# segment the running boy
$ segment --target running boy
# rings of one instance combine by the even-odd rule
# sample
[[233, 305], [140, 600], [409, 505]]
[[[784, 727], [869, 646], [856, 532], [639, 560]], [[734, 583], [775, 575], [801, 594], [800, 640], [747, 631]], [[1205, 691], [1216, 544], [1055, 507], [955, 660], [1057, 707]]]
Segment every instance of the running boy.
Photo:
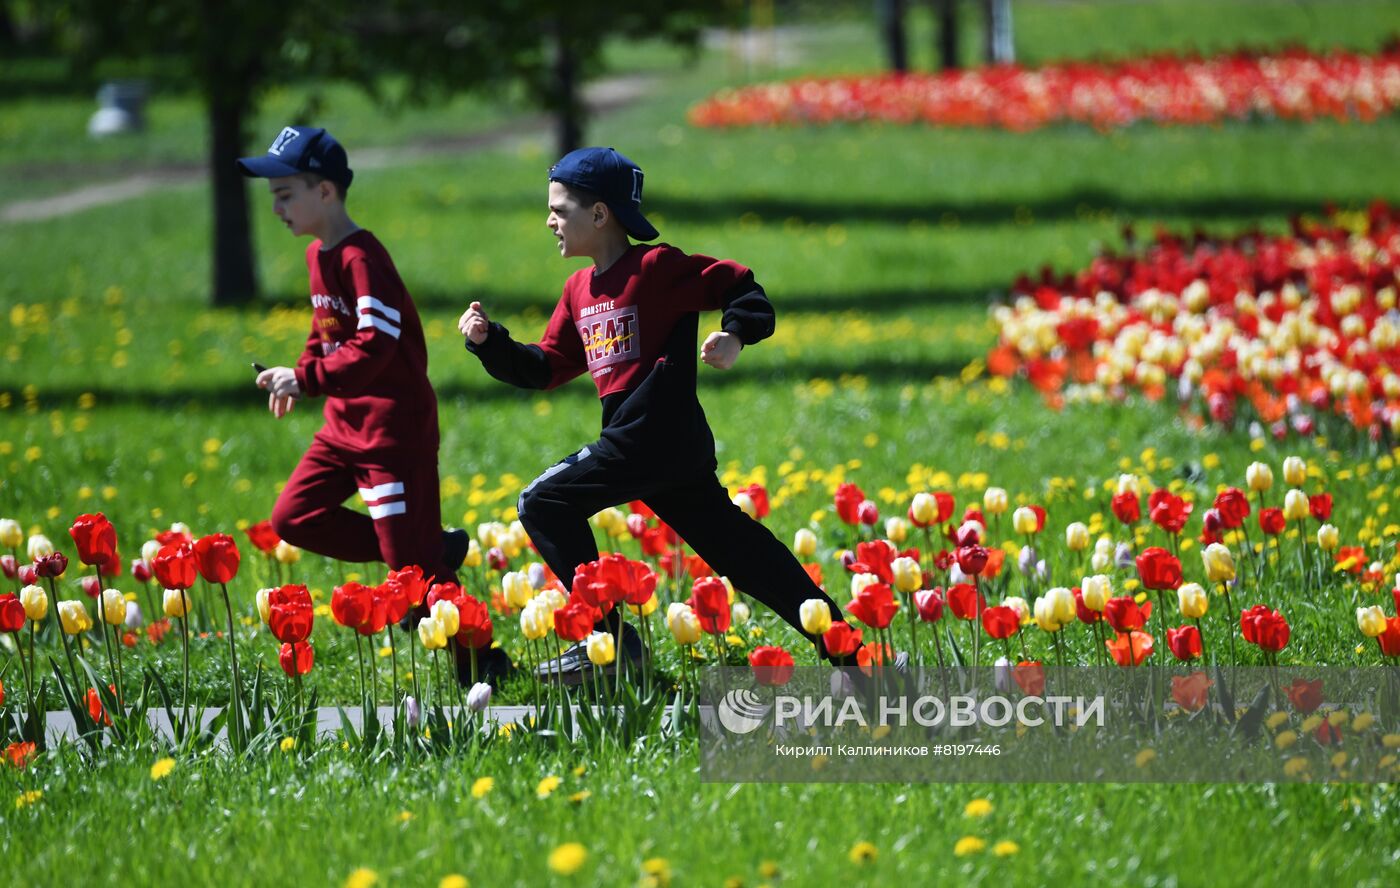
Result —
[[[274, 505], [270, 521], [278, 534], [295, 545], [345, 562], [383, 561], [392, 569], [418, 564], [428, 578], [452, 582], [470, 543], [464, 531], [445, 532], [441, 526], [437, 458], [439, 439], [435, 394], [427, 376], [427, 354], [422, 327], [412, 300], [383, 245], [348, 216], [344, 199], [354, 177], [344, 149], [325, 129], [286, 126], [264, 155], [237, 161], [244, 175], [268, 179], [275, 213], [294, 235], [314, 237], [306, 252], [313, 316], [307, 344], [295, 367], [278, 366], [259, 371], [255, 384], [269, 392], [269, 409], [277, 419], [287, 414], [299, 398], [325, 396], [324, 422]], [[368, 509], [368, 516], [342, 505], [357, 490]]]
[[[686, 254], [666, 244], [631, 244], [629, 236], [648, 242], [659, 234], [640, 212], [643, 172], [612, 148], [586, 148], [569, 153], [549, 170], [548, 221], [562, 257], [589, 257], [594, 266], [573, 273], [539, 343], [519, 344], [474, 301], [458, 322], [467, 344], [492, 377], [524, 388], [551, 389], [587, 371], [592, 375], [602, 402], [601, 437], [545, 471], [525, 488], [518, 502], [519, 518], [552, 571], [567, 582], [578, 566], [599, 556], [587, 519], [605, 507], [641, 498], [715, 569], [802, 633], [799, 608], [806, 599], [823, 598], [837, 618], [842, 611], [817, 587], [786, 547], [735, 505], [716, 478], [715, 442], [696, 394], [698, 311], [722, 310], [721, 330], [710, 334], [699, 351], [703, 362], [722, 371], [733, 366], [743, 347], [773, 334], [774, 308], [748, 268], [731, 261]], [[581, 643], [540, 668], [540, 674], [578, 682], [593, 668]], [[628, 625], [618, 656], [640, 657], [640, 641]], [[615, 633], [617, 616], [610, 614], [597, 628]]]

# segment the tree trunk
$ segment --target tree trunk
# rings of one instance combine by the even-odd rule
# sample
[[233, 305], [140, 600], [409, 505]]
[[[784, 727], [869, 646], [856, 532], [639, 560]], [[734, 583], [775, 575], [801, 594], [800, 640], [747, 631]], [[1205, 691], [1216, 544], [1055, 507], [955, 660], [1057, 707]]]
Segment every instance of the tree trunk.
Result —
[[904, 24], [904, 0], [878, 0], [878, 9], [883, 40], [885, 44], [890, 70], [899, 73], [903, 73], [908, 70], [907, 45]]
[[251, 235], [245, 178], [236, 166], [237, 159], [245, 152], [244, 126], [249, 110], [249, 97], [239, 84], [238, 88], [207, 96], [210, 138], [210, 168], [213, 193], [214, 235], [211, 302], [215, 306], [245, 305], [256, 297], [258, 289]]
[[583, 136], [583, 110], [578, 81], [577, 57], [566, 35], [556, 33], [555, 42], [554, 76], [555, 86], [556, 147], [559, 157], [581, 147]]
[[934, 12], [937, 23], [937, 54], [940, 70], [957, 70], [960, 66], [959, 54], [958, 7], [959, 0], [934, 0]]

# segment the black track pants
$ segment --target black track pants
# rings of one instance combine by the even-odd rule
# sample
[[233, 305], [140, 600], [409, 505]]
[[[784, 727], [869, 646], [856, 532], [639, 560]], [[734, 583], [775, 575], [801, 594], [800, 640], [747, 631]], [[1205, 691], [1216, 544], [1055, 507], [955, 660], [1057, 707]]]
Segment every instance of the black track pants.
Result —
[[[761, 523], [748, 517], [730, 498], [711, 470], [679, 471], [674, 467], [641, 465], [637, 461], [617, 456], [606, 443], [587, 446], [546, 470], [523, 491], [518, 504], [519, 518], [548, 565], [567, 587], [579, 565], [597, 559], [599, 553], [588, 519], [602, 509], [640, 499], [674, 529], [717, 574], [727, 577], [735, 587], [764, 604], [805, 637], [817, 644], [818, 639], [802, 631], [800, 605], [811, 597], [826, 600], [834, 619], [841, 619], [842, 611], [811, 579], [790, 551]], [[614, 629], [611, 615], [597, 626], [602, 632]]]

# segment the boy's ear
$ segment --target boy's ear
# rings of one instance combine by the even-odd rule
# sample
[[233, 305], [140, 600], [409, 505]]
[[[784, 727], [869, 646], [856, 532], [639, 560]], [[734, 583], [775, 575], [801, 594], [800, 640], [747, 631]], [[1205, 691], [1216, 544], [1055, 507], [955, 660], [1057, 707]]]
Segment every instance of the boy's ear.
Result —
[[611, 210], [604, 202], [598, 201], [593, 205], [593, 220], [595, 228], [604, 228], [611, 217]]

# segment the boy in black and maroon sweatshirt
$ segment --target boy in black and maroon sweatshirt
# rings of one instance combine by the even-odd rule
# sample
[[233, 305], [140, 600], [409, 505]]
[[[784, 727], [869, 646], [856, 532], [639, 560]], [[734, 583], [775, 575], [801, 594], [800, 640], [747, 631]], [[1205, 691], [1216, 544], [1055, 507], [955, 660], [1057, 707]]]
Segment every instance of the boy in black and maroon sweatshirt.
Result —
[[[422, 327], [412, 300], [387, 251], [370, 232], [357, 226], [346, 213], [344, 199], [353, 177], [344, 148], [323, 128], [285, 127], [264, 155], [239, 160], [244, 175], [269, 179], [274, 211], [293, 234], [314, 236], [306, 252], [313, 317], [306, 346], [294, 368], [281, 366], [259, 371], [255, 384], [269, 391], [269, 409], [277, 419], [285, 415], [299, 398], [325, 396], [324, 423], [289, 479], [272, 510], [271, 523], [279, 536], [302, 548], [346, 562], [382, 561], [392, 569], [418, 564], [430, 581], [452, 582], [470, 544], [464, 531], [444, 531], [441, 524], [437, 456], [439, 442], [436, 397], [427, 375], [427, 354]], [[369, 515], [344, 507], [345, 500], [358, 492]], [[487, 671], [492, 674], [505, 666], [488, 660]]]
[[[715, 442], [696, 394], [696, 347], [699, 311], [722, 310], [721, 331], [708, 335], [699, 359], [720, 370], [731, 368], [743, 346], [767, 338], [774, 330], [774, 310], [749, 269], [735, 262], [687, 254], [666, 244], [631, 244], [629, 235], [645, 242], [659, 235], [640, 211], [643, 173], [635, 164], [611, 148], [586, 148], [569, 153], [550, 170], [548, 224], [564, 257], [590, 257], [595, 264], [571, 274], [541, 340], [532, 346], [518, 343], [474, 301], [458, 323], [467, 345], [493, 377], [524, 388], [551, 389], [585, 372], [591, 373], [603, 405], [601, 437], [545, 471], [524, 489], [518, 504], [519, 518], [553, 573], [567, 581], [579, 566], [599, 556], [587, 519], [604, 508], [640, 498], [717, 572], [770, 608], [802, 634], [800, 607], [806, 599], [824, 598], [834, 617], [841, 614], [782, 543], [734, 504], [716, 478]], [[593, 668], [581, 643], [539, 668], [542, 675], [580, 682]], [[618, 656], [640, 657], [640, 640], [627, 629]], [[615, 613], [597, 624], [600, 631], [616, 632]], [[824, 657], [819, 638], [808, 636]]]

